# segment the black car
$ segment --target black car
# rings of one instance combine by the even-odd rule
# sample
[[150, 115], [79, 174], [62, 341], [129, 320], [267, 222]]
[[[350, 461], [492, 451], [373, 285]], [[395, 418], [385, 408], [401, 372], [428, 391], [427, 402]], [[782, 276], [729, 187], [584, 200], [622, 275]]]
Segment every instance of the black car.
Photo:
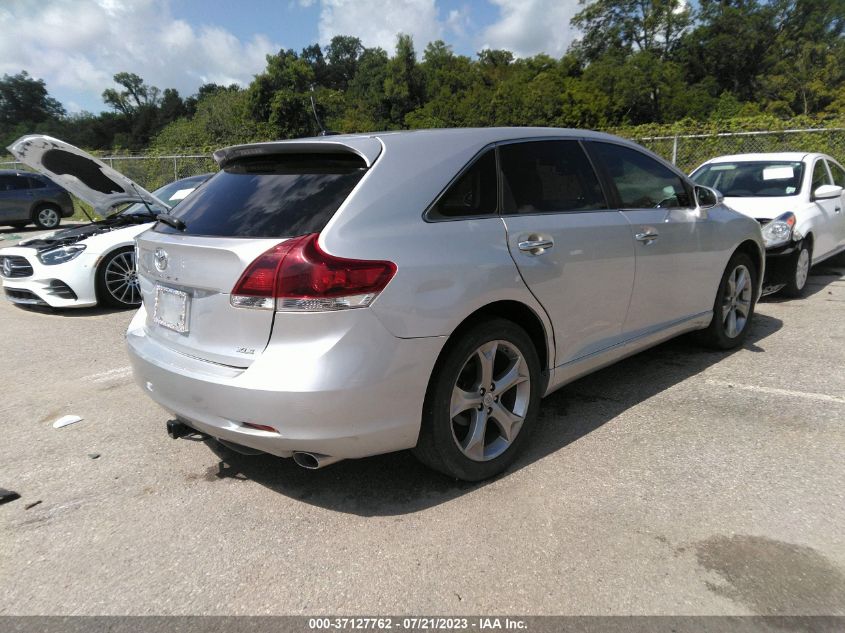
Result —
[[8, 225], [20, 228], [32, 223], [43, 229], [52, 229], [58, 227], [63, 217], [71, 217], [74, 212], [73, 202], [68, 192], [40, 174], [11, 170], [0, 170], [0, 225]]

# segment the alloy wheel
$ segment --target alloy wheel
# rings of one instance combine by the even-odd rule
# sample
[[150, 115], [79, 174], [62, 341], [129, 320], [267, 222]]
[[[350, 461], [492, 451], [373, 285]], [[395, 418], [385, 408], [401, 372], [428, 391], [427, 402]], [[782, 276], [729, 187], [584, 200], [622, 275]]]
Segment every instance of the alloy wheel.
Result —
[[506, 451], [519, 434], [529, 407], [531, 388], [528, 364], [519, 349], [508, 341], [494, 340], [482, 345], [466, 359], [453, 388], [450, 405], [450, 416], [452, 435], [457, 446], [466, 457], [474, 461], [486, 461], [494, 459]]
[[798, 290], [802, 290], [807, 281], [810, 267], [810, 256], [808, 248], [803, 248], [800, 252], [796, 263], [795, 278], [795, 285]]
[[751, 309], [753, 293], [751, 274], [745, 265], [738, 265], [728, 277], [722, 304], [722, 319], [725, 332], [729, 338], [735, 338], [745, 329]]
[[53, 207], [46, 207], [38, 211], [37, 217], [40, 225], [46, 228], [53, 228], [59, 224], [60, 220], [59, 213]]
[[123, 304], [132, 305], [140, 303], [140, 291], [138, 278], [135, 266], [134, 252], [127, 251], [114, 256], [107, 264], [105, 270], [105, 286], [110, 295], [117, 301]]

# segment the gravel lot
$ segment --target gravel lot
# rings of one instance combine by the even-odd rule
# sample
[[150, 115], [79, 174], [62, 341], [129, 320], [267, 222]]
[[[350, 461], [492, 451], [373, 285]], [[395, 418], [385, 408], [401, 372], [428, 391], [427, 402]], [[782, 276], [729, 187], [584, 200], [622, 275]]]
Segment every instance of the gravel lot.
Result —
[[[746, 347], [732, 354], [704, 352], [685, 339], [673, 341], [570, 385], [543, 401], [540, 426], [528, 451], [504, 477], [481, 484], [459, 484], [424, 469], [407, 453], [339, 463], [319, 472], [302, 471], [289, 460], [236, 455], [210, 442], [169, 440], [163, 428], [168, 416], [132, 382], [122, 338], [131, 313], [90, 310], [56, 313], [21, 309], [0, 300], [0, 352], [2, 359], [0, 486], [18, 491], [22, 498], [0, 507], [0, 614], [845, 614], [845, 369], [845, 260], [815, 268], [808, 299], [762, 302]], [[80, 414], [84, 421], [56, 431], [50, 424], [62, 414]]]

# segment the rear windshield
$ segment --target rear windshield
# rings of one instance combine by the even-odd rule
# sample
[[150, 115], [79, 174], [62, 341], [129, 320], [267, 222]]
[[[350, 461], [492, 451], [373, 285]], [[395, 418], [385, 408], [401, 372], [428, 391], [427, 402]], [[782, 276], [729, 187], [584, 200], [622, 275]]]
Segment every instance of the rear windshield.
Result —
[[803, 162], [760, 161], [758, 162], [726, 162], [706, 165], [692, 174], [692, 178], [696, 183], [716, 189], [727, 197], [780, 197], [800, 194], [803, 171]]
[[155, 231], [163, 233], [179, 233], [188, 235], [263, 238], [289, 237], [321, 231], [366, 172], [365, 162], [359, 157], [351, 154], [288, 154], [282, 155], [249, 157], [228, 165], [171, 213], [185, 224], [185, 231], [180, 231], [160, 222], [155, 226]]

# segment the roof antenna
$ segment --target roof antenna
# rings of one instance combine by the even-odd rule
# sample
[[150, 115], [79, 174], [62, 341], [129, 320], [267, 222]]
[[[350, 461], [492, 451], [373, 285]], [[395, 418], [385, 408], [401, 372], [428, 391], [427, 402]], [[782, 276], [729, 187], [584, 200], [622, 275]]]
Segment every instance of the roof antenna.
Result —
[[310, 101], [313, 115], [317, 124], [317, 126], [320, 131], [318, 136], [326, 136], [338, 134], [338, 132], [327, 131], [324, 127], [318, 115], [316, 108], [316, 104], [314, 96], [314, 86], [313, 82], [310, 86]]

